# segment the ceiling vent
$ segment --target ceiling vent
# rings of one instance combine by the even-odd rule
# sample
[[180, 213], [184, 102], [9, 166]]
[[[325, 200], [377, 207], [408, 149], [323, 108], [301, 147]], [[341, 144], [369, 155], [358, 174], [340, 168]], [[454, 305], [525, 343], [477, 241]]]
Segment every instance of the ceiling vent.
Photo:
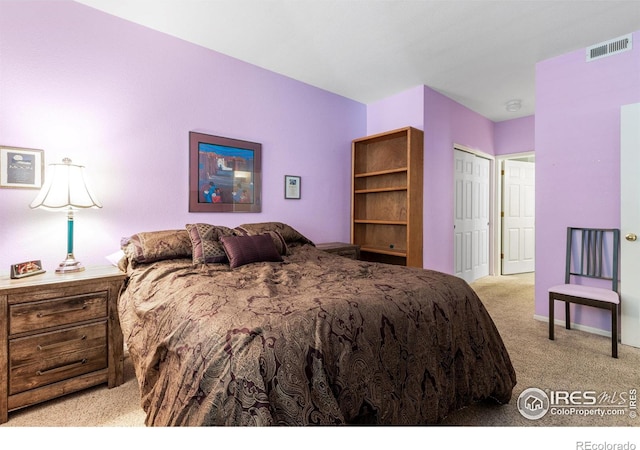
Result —
[[624, 36], [607, 41], [591, 46], [586, 49], [586, 60], [587, 62], [591, 61], [623, 52], [628, 51], [632, 49], [632, 33]]

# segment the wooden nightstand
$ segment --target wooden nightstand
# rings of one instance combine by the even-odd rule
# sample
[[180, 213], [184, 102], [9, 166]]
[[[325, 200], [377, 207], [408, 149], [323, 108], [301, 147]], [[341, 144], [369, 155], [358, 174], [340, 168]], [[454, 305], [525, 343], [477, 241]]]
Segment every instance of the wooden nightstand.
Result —
[[331, 242], [329, 243], [325, 243], [317, 244], [316, 247], [321, 250], [332, 253], [335, 253], [341, 256], [347, 257], [353, 259], [359, 259], [360, 255], [360, 246], [358, 245], [338, 242]]
[[46, 273], [21, 279], [11, 279], [7, 276], [0, 276], [0, 424], [7, 421], [9, 412], [102, 383], [108, 383], [109, 389], [124, 382], [123, 365], [123, 339], [117, 311], [117, 299], [126, 275], [113, 266], [87, 268], [82, 272], [64, 274]]

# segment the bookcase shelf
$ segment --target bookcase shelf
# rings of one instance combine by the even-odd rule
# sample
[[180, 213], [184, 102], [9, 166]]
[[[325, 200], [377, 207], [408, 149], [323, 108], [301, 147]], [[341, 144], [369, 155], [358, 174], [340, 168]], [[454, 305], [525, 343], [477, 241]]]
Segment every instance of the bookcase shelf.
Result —
[[361, 259], [420, 267], [423, 265], [422, 246], [423, 135], [423, 131], [411, 127], [400, 129], [358, 139], [352, 141], [352, 187], [351, 242], [361, 247]]

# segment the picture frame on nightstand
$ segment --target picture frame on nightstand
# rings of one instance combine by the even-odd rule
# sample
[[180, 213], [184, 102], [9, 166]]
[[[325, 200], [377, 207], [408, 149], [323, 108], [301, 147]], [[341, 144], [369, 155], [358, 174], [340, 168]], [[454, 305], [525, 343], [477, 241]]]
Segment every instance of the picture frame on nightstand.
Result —
[[20, 263], [12, 264], [10, 270], [10, 278], [17, 279], [35, 275], [45, 273], [46, 271], [42, 269], [41, 260], [33, 260]]

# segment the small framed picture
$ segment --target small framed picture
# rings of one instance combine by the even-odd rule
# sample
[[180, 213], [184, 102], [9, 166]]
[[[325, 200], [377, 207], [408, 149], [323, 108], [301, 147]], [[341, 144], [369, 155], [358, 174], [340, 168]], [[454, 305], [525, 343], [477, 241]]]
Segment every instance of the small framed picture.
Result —
[[285, 175], [285, 199], [301, 199], [301, 177], [297, 176]]
[[43, 150], [12, 147], [0, 146], [0, 188], [17, 188], [38, 189], [42, 187], [44, 175], [44, 154]]
[[46, 272], [42, 269], [42, 265], [40, 260], [34, 260], [15, 264], [11, 265], [10, 277], [13, 279], [16, 279], [39, 274]]

